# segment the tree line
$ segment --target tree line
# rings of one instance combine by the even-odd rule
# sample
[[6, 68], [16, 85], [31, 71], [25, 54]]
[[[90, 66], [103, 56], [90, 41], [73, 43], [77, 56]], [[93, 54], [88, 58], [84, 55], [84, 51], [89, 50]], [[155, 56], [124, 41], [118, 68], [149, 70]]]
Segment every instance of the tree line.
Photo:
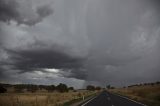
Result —
[[[75, 87], [69, 87], [65, 84], [59, 83], [61, 84], [56, 85], [58, 86], [54, 85], [42, 85], [26, 84], [17, 84], [13, 85], [7, 84], [0, 84], [0, 93], [4, 93], [7, 92], [7, 88], [12, 87], [13, 87], [15, 92], [20, 93], [26, 92], [25, 91], [34, 93], [35, 92], [38, 90], [45, 90], [49, 92], [52, 92], [57, 91], [62, 93], [64, 92], [68, 92], [69, 90], [76, 91], [74, 88]], [[97, 90], [101, 90], [102, 88], [99, 86], [88, 85], [87, 87], [86, 85], [86, 90], [93, 91]]]
[[102, 88], [100, 86], [88, 85], [87, 87], [86, 85], [86, 90], [93, 91], [97, 90], [101, 90]]
[[[56, 86], [57, 85], [42, 85], [26, 84], [17, 84], [13, 85], [9, 84], [4, 84], [0, 83], [0, 93], [4, 93], [7, 92], [7, 88], [12, 87], [14, 88], [15, 92], [20, 93], [26, 91], [34, 93], [35, 92], [38, 90], [45, 90], [49, 92], [57, 91], [62, 93], [64, 92], [68, 92], [70, 90], [77, 91], [73, 89], [75, 88], [73, 87], [69, 87], [65, 84], [61, 83]], [[105, 89], [107, 88], [108, 89], [113, 89], [115, 88], [110, 85], [106, 85], [106, 88], [99, 87], [101, 86], [88, 85], [87, 87], [86, 85], [86, 90], [92, 91]], [[127, 86], [128, 87], [140, 86], [144, 86], [151, 85], [151, 86], [158, 85], [160, 84], [159, 80], [158, 82], [150, 83], [144, 83], [138, 84]], [[125, 88], [127, 87], [122, 87]]]
[[[144, 83], [136, 84], [128, 86], [128, 88], [132, 87], [141, 86], [148, 86], [149, 85], [150, 86], [159, 85], [160, 83], [159, 81], [155, 82], [149, 83]], [[125, 86], [124, 88], [126, 88]]]
[[70, 90], [74, 90], [74, 87], [69, 87], [65, 84], [59, 83], [61, 84], [56, 85], [58, 86], [52, 85], [41, 85], [27, 84], [20, 84], [12, 85], [4, 84], [0, 84], [0, 93], [4, 93], [7, 92], [7, 89], [5, 88], [10, 87], [14, 87], [15, 92], [20, 93], [26, 91], [34, 93], [35, 92], [38, 90], [47, 90], [49, 92], [58, 91], [59, 92], [63, 92], [61, 93], [66, 92], [68, 92]]

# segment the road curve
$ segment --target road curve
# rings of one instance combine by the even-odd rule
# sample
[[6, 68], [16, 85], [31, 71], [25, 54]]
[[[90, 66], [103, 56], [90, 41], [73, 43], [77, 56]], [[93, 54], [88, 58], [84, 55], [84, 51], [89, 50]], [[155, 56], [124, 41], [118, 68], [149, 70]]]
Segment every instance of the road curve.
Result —
[[145, 105], [132, 100], [125, 97], [114, 94], [104, 91], [103, 92], [99, 94], [99, 95], [95, 97], [80, 105], [78, 106], [147, 106]]

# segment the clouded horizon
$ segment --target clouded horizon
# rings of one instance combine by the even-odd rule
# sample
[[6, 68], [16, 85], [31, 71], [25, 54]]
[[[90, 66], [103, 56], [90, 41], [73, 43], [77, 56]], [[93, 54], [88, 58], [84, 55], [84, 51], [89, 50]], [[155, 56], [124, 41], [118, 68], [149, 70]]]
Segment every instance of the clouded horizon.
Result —
[[109, 84], [116, 86], [125, 86], [129, 84], [148, 82], [160, 81], [160, 10], [160, 2], [157, 0], [44, 0], [0, 0], [0, 82], [9, 83], [22, 83], [45, 84], [53, 84], [64, 83], [77, 88], [81, 88], [88, 84], [94, 84], [103, 86]]

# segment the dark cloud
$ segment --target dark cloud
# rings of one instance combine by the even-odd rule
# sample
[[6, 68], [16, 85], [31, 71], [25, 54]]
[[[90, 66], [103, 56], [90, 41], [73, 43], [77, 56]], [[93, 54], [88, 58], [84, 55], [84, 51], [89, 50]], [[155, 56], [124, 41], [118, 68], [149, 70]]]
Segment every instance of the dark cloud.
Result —
[[[49, 5], [45, 5], [37, 7], [36, 10], [32, 9], [33, 8], [31, 2], [29, 6], [28, 4], [27, 6], [27, 1], [23, 2], [26, 3], [26, 4], [23, 4], [23, 3], [16, 0], [0, 0], [0, 21], [1, 21], [5, 22], [10, 23], [11, 20], [15, 21], [19, 24], [34, 25], [37, 23], [38, 23], [43, 20], [43, 18], [47, 17], [48, 16], [53, 13], [53, 11], [50, 7]], [[28, 13], [26, 13], [26, 11], [31, 11]], [[29, 0], [28, 2], [30, 2]]]
[[[6, 71], [6, 70], [1, 67], [0, 68], [0, 76], [3, 77], [4, 77], [3, 72]], [[0, 64], [0, 66], [1, 66], [1, 65]]]
[[7, 51], [11, 56], [10, 60], [14, 62], [9, 64], [12, 65], [14, 70], [19, 70], [19, 73], [31, 72], [37, 70], [44, 71], [42, 70], [47, 68], [50, 69], [54, 68], [55, 69], [59, 69], [63, 70], [67, 72], [69, 69], [69, 75], [63, 75], [63, 76], [71, 78], [84, 79], [86, 76], [84, 71], [81, 71], [81, 68], [83, 68], [83, 63], [84, 59], [83, 58], [73, 57], [66, 54], [57, 50], [50, 50], [53, 48], [48, 48], [50, 49], [34, 50], [19, 50], [21, 51], [7, 50]]
[[88, 71], [84, 68], [84, 70], [81, 66], [81, 68], [78, 68], [70, 70], [70, 73], [72, 73], [66, 76], [65, 74], [63, 75], [64, 77], [73, 78], [79, 79], [86, 80], [88, 75], [87, 74], [86, 72]]
[[18, 11], [17, 10], [18, 6], [19, 6], [17, 2], [14, 0], [0, 0], [0, 20], [6, 22], [8, 22], [13, 19], [14, 20], [18, 20], [16, 19], [20, 17], [18, 16], [20, 15]]
[[39, 16], [43, 18], [44, 17], [48, 16], [53, 13], [53, 11], [50, 6], [51, 5], [43, 5], [45, 6], [41, 6], [37, 8], [37, 12], [39, 15]]

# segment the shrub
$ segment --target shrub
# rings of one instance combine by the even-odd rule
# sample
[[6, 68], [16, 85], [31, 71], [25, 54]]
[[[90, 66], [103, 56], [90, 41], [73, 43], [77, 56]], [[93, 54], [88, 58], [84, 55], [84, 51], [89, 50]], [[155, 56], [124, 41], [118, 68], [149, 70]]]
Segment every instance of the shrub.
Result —
[[96, 88], [92, 85], [88, 85], [86, 89], [92, 91], [96, 90], [94, 89]]
[[37, 91], [38, 90], [38, 86], [36, 85], [28, 85], [27, 87], [27, 91], [32, 92], [32, 93]]
[[57, 88], [53, 85], [49, 85], [51, 86], [46, 86], [46, 90], [48, 90], [48, 92], [52, 92]]
[[98, 86], [94, 89], [98, 90], [101, 90], [101, 87]]
[[71, 90], [74, 90], [74, 87], [70, 87], [67, 89]]
[[68, 88], [67, 85], [60, 83], [60, 84], [56, 86], [56, 90], [60, 92], [68, 92]]
[[0, 93], [4, 93], [7, 92], [7, 89], [2, 86], [0, 86]]

